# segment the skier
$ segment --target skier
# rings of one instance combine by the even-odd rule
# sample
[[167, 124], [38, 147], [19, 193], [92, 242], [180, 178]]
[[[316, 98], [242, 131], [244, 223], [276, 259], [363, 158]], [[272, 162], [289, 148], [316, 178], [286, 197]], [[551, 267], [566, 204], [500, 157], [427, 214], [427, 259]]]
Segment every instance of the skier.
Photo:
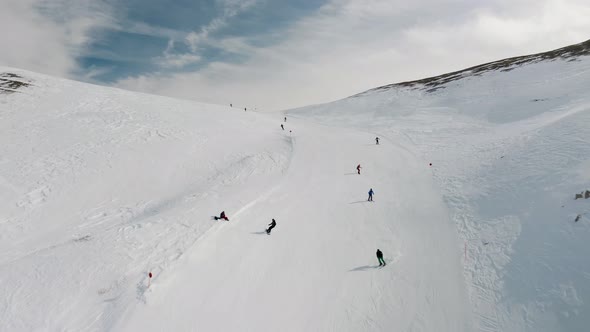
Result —
[[244, 108], [244, 111], [246, 111], [246, 108]]
[[375, 138], [376, 144], [377, 145], [379, 145], [379, 137], [377, 137]]
[[226, 216], [225, 211], [222, 211], [219, 217], [215, 217], [215, 220], [223, 219], [227, 221], [229, 221], [228, 217]]
[[360, 171], [362, 167], [359, 165], [361, 164], [357, 165], [357, 166], [356, 170], [357, 168], [357, 172], [360, 176]]
[[284, 120], [285, 123], [287, 121], [287, 117], [285, 115]]
[[282, 130], [284, 130], [284, 127], [282, 123], [281, 126]]
[[230, 107], [234, 107], [233, 106], [230, 102]]
[[272, 219], [272, 222], [268, 225], [270, 226], [266, 231], [267, 234], [270, 235], [272, 229], [276, 226], [276, 222], [275, 219]]
[[379, 266], [385, 266], [386, 264], [383, 258], [383, 253], [379, 250], [381, 249], [377, 249], [376, 255], [379, 261]]
[[368, 193], [369, 197], [368, 196], [368, 201], [373, 201], [373, 196], [374, 192], [372, 188], [371, 187]]

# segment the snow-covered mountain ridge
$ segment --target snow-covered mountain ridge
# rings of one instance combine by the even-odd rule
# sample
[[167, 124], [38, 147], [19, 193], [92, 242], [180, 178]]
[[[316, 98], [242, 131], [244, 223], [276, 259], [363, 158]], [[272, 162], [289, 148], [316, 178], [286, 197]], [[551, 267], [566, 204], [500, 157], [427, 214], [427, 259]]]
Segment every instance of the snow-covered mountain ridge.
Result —
[[379, 87], [360, 93], [354, 96], [361, 96], [367, 93], [395, 88], [410, 87], [417, 89], [422, 89], [429, 93], [445, 87], [445, 84], [465, 78], [469, 77], [480, 76], [487, 72], [501, 71], [505, 72], [513, 70], [524, 65], [532, 64], [545, 61], [559, 60], [574, 61], [581, 57], [590, 55], [590, 40], [581, 43], [568, 46], [554, 50], [540, 53], [509, 58], [491, 62], [457, 71], [423, 79], [392, 84]]

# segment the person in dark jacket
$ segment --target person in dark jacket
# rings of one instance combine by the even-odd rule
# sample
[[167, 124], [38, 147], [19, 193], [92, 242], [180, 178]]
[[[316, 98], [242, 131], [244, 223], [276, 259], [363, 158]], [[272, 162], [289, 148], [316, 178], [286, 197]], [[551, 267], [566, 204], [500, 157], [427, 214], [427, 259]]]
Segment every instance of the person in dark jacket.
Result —
[[267, 234], [271, 235], [270, 234], [272, 229], [276, 226], [276, 222], [275, 219], [272, 219], [272, 221], [269, 225], [270, 227], [266, 230]]
[[379, 266], [385, 266], [386, 264], [383, 258], [383, 253], [379, 250], [381, 249], [377, 249], [376, 255], [379, 261]]
[[356, 166], [358, 167], [356, 168], [357, 170], [357, 172], [360, 176], [361, 172], [360, 174], [361, 167], [362, 168], [360, 164]]
[[370, 191], [368, 192], [369, 198], [368, 196], [368, 201], [373, 201], [373, 196], [374, 192], [372, 188], [370, 188]]
[[377, 137], [375, 138], [376, 144], [377, 145], [379, 145], [379, 137]]
[[284, 130], [284, 127], [282, 123], [281, 126], [282, 130]]

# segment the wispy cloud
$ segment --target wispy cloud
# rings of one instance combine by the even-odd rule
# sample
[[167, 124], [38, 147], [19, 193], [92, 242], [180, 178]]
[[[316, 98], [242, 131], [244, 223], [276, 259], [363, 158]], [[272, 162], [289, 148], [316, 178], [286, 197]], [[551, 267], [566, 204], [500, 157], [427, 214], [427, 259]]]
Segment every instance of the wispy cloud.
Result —
[[217, 2], [221, 5], [223, 9], [220, 16], [214, 18], [206, 25], [200, 28], [198, 32], [193, 31], [186, 36], [185, 40], [192, 52], [197, 52], [201, 44], [209, 42], [209, 35], [226, 26], [231, 18], [250, 8], [256, 4], [258, 0], [218, 0]]
[[173, 53], [175, 41], [174, 40], [170, 40], [167, 47], [162, 56], [155, 57], [154, 61], [159, 67], [168, 68], [181, 68], [191, 64], [198, 63], [201, 59], [199, 55], [183, 53], [185, 54], [175, 54]]
[[132, 21], [125, 21], [117, 27], [118, 30], [123, 31], [129, 33], [165, 38], [173, 40], [182, 40], [186, 38], [189, 33], [181, 30], [172, 29], [142, 22]]

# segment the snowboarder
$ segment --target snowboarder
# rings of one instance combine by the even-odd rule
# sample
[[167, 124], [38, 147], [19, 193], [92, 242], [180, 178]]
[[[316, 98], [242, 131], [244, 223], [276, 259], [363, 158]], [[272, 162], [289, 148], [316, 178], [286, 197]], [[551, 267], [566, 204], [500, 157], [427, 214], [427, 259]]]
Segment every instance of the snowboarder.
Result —
[[276, 226], [276, 222], [275, 219], [272, 219], [272, 222], [268, 225], [270, 226], [266, 231], [267, 234], [270, 235], [272, 229]]
[[281, 126], [282, 130], [284, 130], [284, 127], [282, 123]]
[[369, 197], [368, 196], [368, 201], [373, 201], [373, 196], [374, 192], [372, 188], [371, 187], [368, 193]]
[[217, 217], [216, 215], [215, 220], [223, 219], [227, 221], [229, 221], [228, 217], [226, 216], [225, 211], [222, 211], [219, 217]]
[[359, 165], [361, 164], [357, 165], [357, 166], [356, 170], [357, 168], [357, 172], [360, 176], [360, 171], [362, 167]]
[[375, 138], [376, 144], [377, 145], [379, 145], [379, 137], [377, 137]]
[[379, 263], [379, 266], [385, 266], [386, 264], [383, 258], [383, 253], [379, 250], [381, 249], [377, 249], [376, 255], [378, 259]]

